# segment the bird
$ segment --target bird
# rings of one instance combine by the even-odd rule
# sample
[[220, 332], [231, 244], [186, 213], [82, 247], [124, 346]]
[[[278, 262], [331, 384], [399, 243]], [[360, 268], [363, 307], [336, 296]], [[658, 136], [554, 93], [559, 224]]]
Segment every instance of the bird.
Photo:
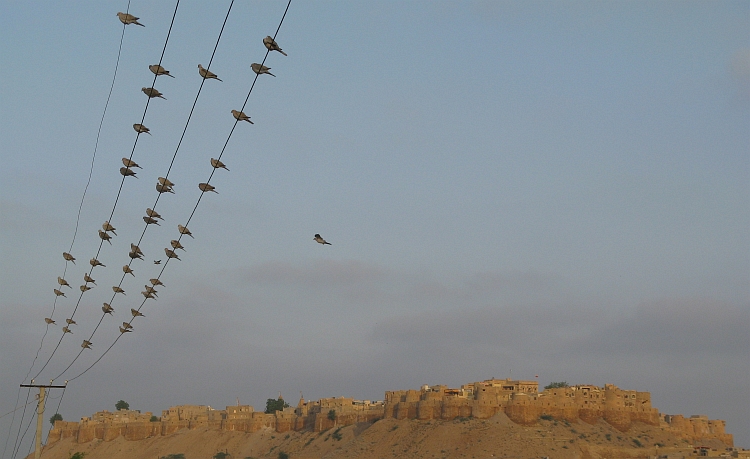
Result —
[[99, 266], [106, 267], [106, 265], [102, 264], [100, 261], [95, 258], [92, 258], [90, 261], [90, 265], [93, 267]]
[[82, 285], [79, 287], [82, 293], [87, 291], [93, 288], [86, 285]]
[[134, 130], [138, 133], [146, 133], [150, 135], [150, 129], [146, 127], [146, 126], [142, 124], [136, 123], [137, 124], [133, 124], [133, 126]]
[[166, 192], [170, 193], [175, 194], [171, 187], [169, 186], [164, 185], [160, 183], [156, 183], [156, 188], [157, 192], [162, 193], [166, 193]]
[[277, 51], [284, 55], [284, 57], [288, 55], [283, 51], [282, 50], [271, 36], [268, 36], [263, 39], [263, 43], [268, 50], [271, 51]]
[[191, 238], [195, 238], [194, 237], [187, 227], [181, 226], [183, 225], [178, 224], [178, 231], [182, 234], [190, 236]]
[[157, 265], [161, 264], [161, 260], [155, 260], [152, 262], [156, 265]]
[[82, 348], [86, 349], [90, 349], [92, 344], [91, 342], [87, 340], [83, 340], [83, 342], [81, 345]]
[[131, 251], [138, 254], [143, 255], [143, 253], [139, 246], [132, 243], [131, 244]]
[[111, 237], [109, 234], [101, 230], [98, 230], [99, 237], [104, 241], [106, 241], [110, 243], [111, 246], [111, 240], [110, 242]]
[[128, 329], [132, 329], [133, 327], [129, 323], [125, 322], [122, 323], [123, 328]]
[[122, 23], [126, 25], [133, 24], [145, 27], [145, 26], [137, 21], [141, 18], [139, 18], [127, 13], [118, 12], [117, 15], [119, 19]]
[[142, 218], [147, 225], [151, 224], [155, 224], [158, 226], [160, 226], [157, 219], [147, 216], [143, 216]]
[[174, 258], [178, 260], [178, 261], [182, 261], [181, 260], [178, 256], [173, 250], [166, 248], [164, 248], [165, 253], [168, 258]]
[[114, 310], [108, 303], [103, 303], [102, 309], [105, 314], [112, 314]]
[[213, 192], [219, 194], [217, 193], [219, 192], [215, 191], [215, 187], [207, 183], [199, 183], [198, 186], [201, 191], [206, 192]]
[[150, 98], [161, 98], [165, 100], [167, 99], [163, 97], [163, 94], [156, 89], [152, 87], [142, 87], [142, 92], [148, 96]]
[[150, 208], [147, 208], [146, 210], [146, 214], [151, 217], [156, 219], [160, 219], [163, 220], [163, 219], [159, 213]]
[[144, 315], [137, 310], [132, 308], [131, 309], [131, 313], [133, 317], [135, 317], [140, 316], [145, 317]]
[[149, 65], [149, 70], [157, 76], [164, 75], [174, 78], [176, 78], [170, 74], [169, 71], [160, 65], [156, 64], [152, 64], [154, 65]]
[[72, 288], [68, 282], [64, 279], [63, 278], [58, 276], [57, 281], [60, 286], [67, 286], [70, 288]]
[[170, 243], [173, 248], [173, 249], [177, 250], [178, 249], [182, 249], [184, 252], [185, 250], [184, 248], [178, 240], [171, 240]]
[[255, 124], [249, 119], [251, 118], [244, 113], [245, 112], [234, 110], [234, 108], [231, 112], [234, 118], [238, 120], [239, 121], [246, 121], [250, 123], [251, 124]]
[[105, 231], [109, 232], [111, 231], [116, 237], [116, 228], [115, 228], [111, 225], [109, 221], [105, 221], [102, 225], [102, 229]]
[[125, 176], [126, 177], [131, 176], [137, 178], [136, 174], [132, 169], [125, 167], [121, 167], [120, 170], [121, 175]]
[[66, 297], [65, 293], [57, 289], [53, 289], [54, 292], [56, 296], [61, 296]]
[[325, 245], [332, 245], [323, 239], [320, 235], [321, 234], [315, 234], [314, 236], [314, 240], [319, 243]]
[[65, 319], [65, 322], [69, 325], [77, 325], [77, 323], [71, 318], [67, 318], [69, 319]]
[[121, 287], [117, 286], [113, 286], [112, 289], [115, 293], [121, 293], [125, 295], [125, 293], [123, 289]]
[[127, 333], [132, 331], [131, 330], [126, 328], [120, 327], [119, 328], [121, 334]]
[[131, 167], [140, 168], [142, 169], [136, 162], [124, 157], [123, 156], [122, 161], [123, 165], [126, 167]]
[[150, 286], [146, 284], [144, 287], [145, 287], [146, 292], [156, 295], [156, 293], [158, 293], [153, 286]]
[[53, 325], [57, 323], [52, 319], [50, 318], [46, 318], [44, 319], [47, 324], [53, 324]]
[[153, 278], [151, 279], [150, 280], [151, 284], [155, 286], [160, 285], [164, 286], [164, 284], [159, 280], [161, 279]]
[[142, 291], [141, 294], [147, 299], [155, 299], [155, 295], [152, 293], [146, 291]]
[[272, 68], [256, 63], [252, 63], [251, 67], [254, 72], [259, 75], [264, 73], [275, 77], [276, 76], [271, 73], [268, 71]]
[[211, 158], [210, 161], [211, 165], [215, 168], [222, 168], [228, 171], [230, 170], [225, 166], [225, 164], [224, 163], [217, 159]]
[[66, 261], [70, 261], [74, 263], [75, 264], [76, 257], [75, 259], [70, 253], [64, 252], [63, 253], [63, 257]]
[[201, 64], [198, 64], [199, 74], [205, 79], [217, 79], [218, 81], [222, 81], [222, 80], [218, 78], [216, 74], [207, 69], [203, 68]]
[[64, 327], [63, 326], [62, 331], [65, 333], [63, 334], [68, 333], [72, 334], [72, 332], [68, 327]]
[[124, 265], [123, 268], [123, 272], [127, 274], [131, 274], [134, 278], [135, 276], [133, 271], [128, 265]]
[[164, 177], [158, 177], [158, 182], [163, 185], [169, 187], [173, 187], [175, 184], [168, 179]]
[[87, 274], [86, 275], [85, 273], [83, 278], [85, 282], [94, 284], [95, 285], [96, 285], [96, 281]]
[[[143, 255], [137, 252], [130, 251], [129, 254], [128, 254], [131, 259], [143, 259]], [[125, 272], [128, 272], [134, 275], [132, 271], [132, 270], [131, 270]]]

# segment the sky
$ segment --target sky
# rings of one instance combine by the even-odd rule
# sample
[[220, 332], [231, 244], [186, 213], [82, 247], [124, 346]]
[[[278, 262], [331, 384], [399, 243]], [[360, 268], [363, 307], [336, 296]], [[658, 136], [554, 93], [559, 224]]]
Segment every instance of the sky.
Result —
[[[584, 1], [292, 2], [276, 38], [288, 57], [273, 51], [265, 62], [274, 76], [260, 75], [244, 110], [255, 124], [235, 123], [229, 110], [241, 108], [255, 77], [249, 65], [264, 59], [263, 37], [274, 34], [287, 3], [276, 1], [235, 1], [209, 69], [224, 81], [206, 80], [185, 131], [189, 112], [202, 81], [196, 65], [208, 66], [230, 2], [181, 2], [165, 49], [174, 2], [110, 2], [5, 2], [0, 5], [0, 101], [0, 156], [0, 416], [26, 400], [19, 383], [71, 380], [65, 392], [52, 391], [46, 418], [58, 407], [65, 420], [77, 420], [126, 400], [132, 408], [157, 413], [177, 404], [202, 404], [221, 409], [238, 401], [260, 410], [281, 392], [288, 401], [341, 396], [381, 401], [386, 390], [415, 389], [424, 384], [457, 386], [494, 377], [602, 385], [652, 392], [652, 404], [662, 412], [724, 419], [738, 446], [750, 447], [750, 77], [750, 2], [590, 2]], [[136, 260], [112, 304], [116, 313], [104, 318], [91, 339], [92, 349], [76, 355], [102, 318], [101, 304], [111, 301], [130, 247], [144, 231], [143, 211], [157, 200], [156, 181], [175, 159], [169, 174], [175, 193], [160, 196], [156, 209], [165, 220], [147, 228], [141, 244], [146, 261]], [[154, 265], [191, 213], [212, 170], [209, 159], [221, 155], [229, 170], [218, 169], [210, 180], [218, 192], [203, 196], [188, 226], [195, 238], [183, 237], [179, 260]], [[164, 267], [157, 298], [144, 303], [133, 329], [84, 374], [120, 334], [116, 327], [144, 302], [139, 292]], [[102, 245], [93, 289], [81, 295], [78, 288], [101, 244], [97, 231], [110, 216], [118, 235]], [[11, 457], [20, 417], [0, 417], [3, 458]], [[150, 100], [139, 90], [154, 83], [148, 65], [158, 63], [164, 48], [162, 64], [175, 78], [159, 77], [154, 86], [167, 98]], [[121, 158], [130, 155], [142, 168], [124, 182], [119, 198]], [[123, 26], [114, 13], [128, 10], [146, 26]], [[123, 37], [116, 77], [97, 145], [97, 135]], [[73, 287], [56, 301], [57, 276], [64, 276]], [[60, 324], [74, 312], [73, 335], [62, 336]], [[142, 121], [153, 134], [137, 137], [131, 126]], [[333, 245], [315, 244], [313, 234], [319, 233]], [[63, 252], [70, 251], [78, 262], [66, 265]], [[22, 452], [30, 446], [31, 432], [22, 440]]]

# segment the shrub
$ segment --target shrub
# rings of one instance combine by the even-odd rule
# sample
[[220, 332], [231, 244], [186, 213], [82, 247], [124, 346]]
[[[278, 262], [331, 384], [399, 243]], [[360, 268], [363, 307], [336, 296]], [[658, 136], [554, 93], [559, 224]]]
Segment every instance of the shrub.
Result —
[[331, 435], [333, 439], [339, 441], [342, 439], [342, 435], [340, 433], [341, 428], [339, 428]]
[[544, 387], [544, 389], [564, 388], [570, 387], [569, 386], [569, 384], [565, 381], [561, 381], [559, 382], [553, 382]]
[[62, 415], [58, 413], [56, 413], [49, 419], [50, 423], [54, 426], [55, 421], [60, 420], [62, 421], [63, 419]]
[[279, 451], [278, 455], [278, 459], [289, 459], [289, 455], [286, 453], [282, 451]]
[[327, 415], [327, 418], [330, 420], [335, 421], [336, 419], [336, 411], [334, 410], [330, 410]]
[[643, 447], [642, 443], [636, 438], [635, 437], [632, 441], [638, 448]]
[[547, 414], [544, 414], [540, 416], [541, 419], [549, 421], [553, 421], [554, 419], [555, 418], [551, 415]]
[[77, 452], [70, 456], [70, 459], [84, 459], [86, 453], [82, 452]]

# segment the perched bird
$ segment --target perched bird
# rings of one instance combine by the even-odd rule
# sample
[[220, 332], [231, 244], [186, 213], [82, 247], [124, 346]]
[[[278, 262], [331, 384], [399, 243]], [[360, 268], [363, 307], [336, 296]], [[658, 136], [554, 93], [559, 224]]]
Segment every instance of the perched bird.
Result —
[[127, 333], [132, 331], [131, 330], [126, 328], [120, 327], [119, 328], [121, 334]]
[[122, 23], [126, 25], [133, 24], [145, 27], [144, 25], [139, 23], [138, 20], [139, 18], [127, 13], [118, 12], [117, 15], [119, 19]]
[[146, 210], [146, 214], [151, 217], [156, 219], [160, 219], [163, 220], [163, 219], [160, 214], [150, 208], [147, 208]]
[[102, 309], [105, 314], [112, 314], [114, 310], [108, 303], [103, 303], [103, 305]]
[[163, 97], [163, 94], [156, 89], [152, 87], [142, 87], [142, 92], [148, 96], [150, 98], [161, 98], [165, 100], [167, 99]]
[[110, 242], [111, 237], [109, 234], [101, 230], [98, 230], [99, 237], [104, 241], [106, 241], [110, 243], [111, 246], [111, 240]]
[[134, 130], [138, 133], [146, 133], [150, 135], [150, 129], [145, 126], [146, 125], [135, 123], [137, 124], [133, 124], [133, 126]]
[[77, 325], [77, 323], [71, 318], [69, 318], [64, 321], [69, 325]]
[[167, 186], [160, 183], [157, 183], [156, 186], [156, 190], [160, 193], [166, 193], [166, 192], [174, 194], [174, 192], [170, 186]]
[[106, 267], [106, 265], [102, 264], [100, 261], [95, 258], [92, 258], [90, 261], [90, 265], [93, 267], [99, 266]]
[[250, 123], [251, 124], [255, 124], [249, 119], [251, 118], [244, 113], [245, 112], [235, 110], [231, 110], [231, 112], [235, 119], [239, 121], [246, 121]]
[[85, 282], [94, 284], [95, 286], [96, 284], [95, 280], [88, 275], [89, 274], [84, 274], [84, 276], [83, 278]]
[[87, 291], [93, 288], [86, 285], [82, 285], [79, 287], [82, 293]]
[[147, 285], [145, 285], [145, 290], [149, 293], [156, 295], [157, 292], [154, 287]]
[[126, 167], [131, 167], [140, 168], [142, 169], [136, 162], [124, 157], [123, 156], [122, 161], [123, 165]]
[[146, 291], [142, 291], [141, 294], [147, 299], [156, 299], [154, 294]]
[[181, 226], [183, 225], [178, 224], [178, 231], [182, 234], [190, 236], [192, 238], [194, 238], [192, 234], [187, 227]]
[[125, 176], [126, 177], [131, 176], [137, 178], [136, 174], [132, 169], [125, 167], [121, 167], [120, 170], [121, 175]]
[[125, 294], [124, 290], [121, 287], [117, 286], [113, 286], [112, 289], [115, 293], [120, 293]]
[[[185, 250], [184, 248], [178, 240], [171, 240], [170, 243], [173, 249], [177, 250], [178, 249], [182, 249], [184, 252]], [[152, 280], [153, 282], [153, 279]]]
[[142, 218], [147, 225], [151, 224], [155, 224], [158, 226], [160, 226], [157, 220], [151, 217], [147, 216], [143, 216]]
[[252, 63], [251, 66], [252, 70], [257, 74], [268, 74], [275, 77], [275, 75], [274, 75], [269, 72], [270, 68], [263, 65], [256, 63]]
[[174, 78], [176, 78], [170, 74], [169, 71], [160, 65], [156, 64], [152, 64], [154, 65], [149, 65], [149, 70], [157, 76], [164, 75]]
[[263, 39], [263, 43], [268, 50], [271, 51], [277, 51], [284, 55], [284, 57], [288, 55], [284, 52], [282, 50], [274, 40], [271, 36], [268, 36]]
[[168, 258], [174, 258], [178, 260], [178, 261], [182, 261], [180, 259], [174, 251], [167, 248], [164, 248], [164, 250]]
[[[131, 251], [128, 254], [131, 259], [143, 259], [143, 255], [137, 252]], [[126, 272], [128, 272], [134, 275], [130, 270]]]
[[102, 225], [102, 229], [107, 232], [111, 232], [110, 231], [116, 236], [116, 228], [113, 227], [109, 222], [110, 221], [105, 221]]
[[211, 158], [210, 162], [213, 168], [222, 168], [228, 171], [230, 170], [225, 166], [225, 164], [224, 163], [217, 159]]
[[215, 187], [207, 183], [199, 183], [198, 186], [201, 191], [206, 192], [214, 192], [218, 194], [218, 193], [219, 192], [215, 191]]
[[164, 177], [158, 177], [158, 182], [163, 185], [169, 187], [173, 187], [175, 184], [168, 179]]
[[67, 286], [70, 288], [72, 288], [68, 282], [64, 279], [58, 276], [57, 281], [60, 286]]
[[61, 291], [57, 289], [53, 289], [54, 292], [56, 296], [61, 296], [66, 297], [66, 295]]
[[151, 284], [155, 286], [160, 285], [164, 286], [164, 285], [160, 280], [160, 279], [153, 278], [151, 279], [150, 280]]
[[325, 244], [329, 245], [333, 245], [323, 239], [320, 235], [321, 234], [315, 234], [314, 236], [314, 240], [319, 243], [325, 245]]
[[218, 81], [222, 81], [222, 80], [218, 78], [216, 74], [204, 68], [203, 68], [201, 64], [198, 64], [199, 74], [205, 79], [217, 79]]
[[137, 317], [140, 316], [145, 317], [144, 315], [137, 310], [132, 308], [131, 309], [131, 313], [133, 317]]
[[139, 246], [132, 243], [131, 244], [131, 252], [137, 253], [138, 254], [143, 255], [143, 253]]
[[50, 318], [46, 318], [44, 319], [47, 324], [53, 324], [53, 325], [57, 323], [52, 319]]
[[128, 265], [124, 265], [123, 268], [123, 272], [127, 274], [131, 274], [134, 278], [135, 276], [133, 271]]
[[72, 332], [68, 327], [64, 327], [63, 326], [62, 331], [65, 333], [63, 334], [68, 333], [72, 334]]
[[125, 322], [122, 323], [123, 328], [128, 329], [132, 329], [133, 327], [129, 323]]
[[152, 262], [156, 265], [157, 265], [161, 264], [161, 260], [155, 260]]
[[82, 348], [86, 349], [90, 349], [92, 344], [91, 342], [87, 340], [83, 340], [83, 342], [81, 345]]
[[70, 261], [74, 263], [75, 264], [76, 257], [75, 259], [70, 253], [64, 252], [63, 253], [63, 257], [66, 261]]

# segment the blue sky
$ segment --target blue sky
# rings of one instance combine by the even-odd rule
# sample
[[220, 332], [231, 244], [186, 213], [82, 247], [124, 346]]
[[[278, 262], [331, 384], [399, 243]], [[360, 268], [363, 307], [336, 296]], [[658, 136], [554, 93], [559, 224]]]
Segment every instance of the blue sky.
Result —
[[[238, 125], [222, 158], [231, 171], [218, 171], [211, 180], [219, 193], [204, 196], [189, 227], [196, 239], [182, 240], [188, 251], [165, 269], [158, 301], [146, 303], [131, 335], [124, 337], [96, 366], [68, 388], [60, 410], [66, 419], [77, 419], [126, 399], [134, 408], [157, 412], [180, 402], [221, 407], [239, 400], [259, 407], [280, 390], [293, 399], [338, 396], [381, 399], [384, 391], [430, 384], [458, 385], [495, 376], [618, 386], [652, 392], [653, 404], [663, 412], [724, 418], [740, 446], [750, 447], [749, 404], [732, 396], [748, 392], [750, 340], [750, 6], [745, 2], [293, 2], [276, 40], [289, 55], [270, 54], [266, 63], [277, 77], [260, 76], [245, 110], [255, 123]], [[70, 243], [123, 28], [114, 13], [127, 9], [127, 2], [79, 2], [62, 9], [52, 2], [10, 2], [0, 5], [1, 77], [0, 262], [0, 412], [10, 411], [41, 340]], [[61, 379], [78, 375], [109, 346], [131, 307], [139, 307], [141, 286], [159, 272], [152, 263], [188, 217], [211, 170], [208, 159], [218, 155], [254, 77], [248, 66], [263, 59], [262, 37], [274, 33], [286, 3], [236, 1], [210, 69], [224, 81], [207, 81], [170, 175], [177, 191], [158, 200], [163, 225], [149, 228], [141, 245], [148, 261], [133, 264], [137, 277], [123, 282], [127, 295], [114, 300], [115, 317], [106, 317], [88, 350]], [[181, 3], [162, 63], [176, 78], [159, 77], [155, 85], [168, 100], [152, 99], [144, 122], [153, 135], [139, 138], [133, 158], [143, 169], [126, 181], [112, 221], [119, 233], [98, 257], [108, 266], [91, 273], [98, 286], [82, 296], [73, 337], [66, 337], [40, 379], [52, 379], [70, 363], [101, 317], [100, 307], [120, 279], [130, 245], [141, 235], [143, 211], [154, 203], [156, 177], [165, 175], [200, 82], [196, 64], [207, 65], [229, 3]], [[158, 62], [175, 3], [132, 1], [129, 10], [147, 27], [127, 26], [118, 70], [72, 252], [79, 262], [65, 273], [74, 290], [54, 305], [58, 324], [74, 310], [82, 277], [99, 244], [96, 231], [111, 212], [120, 181], [120, 158], [130, 154], [146, 100], [140, 89], [154, 81], [147, 65]], [[32, 375], [50, 355], [62, 332], [51, 326]], [[317, 232], [334, 245], [323, 247], [311, 241]]]

